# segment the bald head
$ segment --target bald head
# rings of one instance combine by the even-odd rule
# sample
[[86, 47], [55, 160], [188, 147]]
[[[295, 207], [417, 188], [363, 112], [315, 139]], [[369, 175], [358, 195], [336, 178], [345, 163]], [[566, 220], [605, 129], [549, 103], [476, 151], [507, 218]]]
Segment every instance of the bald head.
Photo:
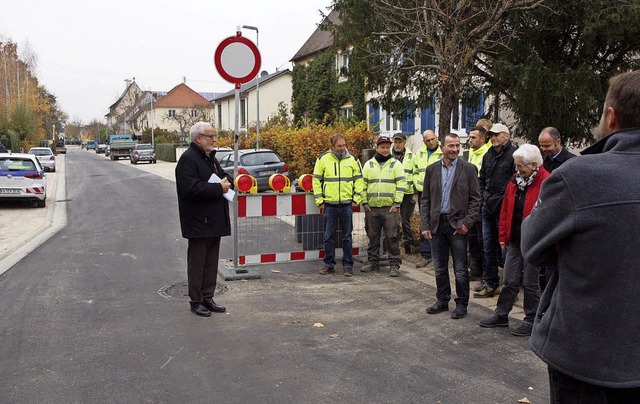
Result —
[[552, 157], [558, 154], [562, 149], [560, 133], [556, 128], [552, 127], [545, 127], [541, 132], [538, 139], [539, 146], [542, 153], [543, 157]]
[[434, 131], [432, 130], [425, 130], [423, 133], [423, 140], [428, 150], [432, 151], [438, 148], [438, 141]]

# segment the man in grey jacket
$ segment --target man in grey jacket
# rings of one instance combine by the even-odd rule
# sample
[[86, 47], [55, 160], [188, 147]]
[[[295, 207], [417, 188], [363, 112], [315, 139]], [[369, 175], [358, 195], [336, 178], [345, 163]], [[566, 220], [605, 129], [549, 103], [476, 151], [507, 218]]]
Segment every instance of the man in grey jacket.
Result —
[[637, 178], [640, 167], [640, 71], [634, 71], [611, 78], [600, 125], [593, 131], [599, 141], [582, 152], [583, 156], [569, 160], [555, 170], [542, 187], [538, 203], [529, 217], [523, 222], [521, 248], [530, 264], [540, 266], [556, 264], [557, 269], [541, 299], [529, 343], [532, 350], [548, 365], [551, 397], [551, 402], [640, 402], [640, 344], [637, 339], [640, 328], [640, 239], [637, 232], [640, 221], [640, 189]]
[[469, 274], [467, 268], [467, 233], [476, 221], [480, 211], [481, 198], [477, 176], [477, 167], [459, 158], [460, 144], [458, 135], [451, 133], [446, 135], [442, 147], [443, 159], [427, 167], [424, 179], [424, 188], [421, 200], [420, 218], [423, 237], [431, 242], [431, 248], [436, 278], [436, 303], [426, 310], [429, 315], [447, 311], [451, 293], [448, 264], [450, 252], [453, 260], [456, 289], [456, 308], [451, 314], [452, 319], [460, 319], [466, 317], [469, 298]]

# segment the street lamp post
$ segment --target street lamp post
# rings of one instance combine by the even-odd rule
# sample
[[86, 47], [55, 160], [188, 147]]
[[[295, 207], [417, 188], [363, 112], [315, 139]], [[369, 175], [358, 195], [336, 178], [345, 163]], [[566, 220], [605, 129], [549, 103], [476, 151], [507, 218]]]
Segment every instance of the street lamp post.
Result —
[[152, 147], [155, 148], [154, 133], [154, 120], [153, 101], [153, 91], [150, 90], [151, 102], [151, 127], [152, 143]]
[[[259, 85], [260, 73], [256, 77], [256, 95], [257, 105], [256, 114], [257, 118], [256, 133], [256, 149], [259, 148], [260, 130], [259, 99]], [[243, 25], [242, 28], [256, 31], [256, 47], [260, 48], [259, 47], [259, 31], [257, 27], [247, 25]]]

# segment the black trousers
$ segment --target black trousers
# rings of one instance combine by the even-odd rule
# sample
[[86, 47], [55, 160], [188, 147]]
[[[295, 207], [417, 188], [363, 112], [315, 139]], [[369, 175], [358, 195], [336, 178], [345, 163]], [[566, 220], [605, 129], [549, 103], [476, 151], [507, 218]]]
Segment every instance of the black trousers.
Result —
[[550, 387], [550, 404], [583, 404], [587, 403], [592, 404], [634, 404], [640, 402], [640, 388], [624, 388], [620, 389], [603, 387], [590, 384], [573, 378], [551, 367], [548, 367]]
[[213, 298], [217, 280], [220, 242], [221, 237], [213, 237], [211, 238], [194, 238], [188, 239], [187, 262], [188, 291], [191, 303], [200, 303]]

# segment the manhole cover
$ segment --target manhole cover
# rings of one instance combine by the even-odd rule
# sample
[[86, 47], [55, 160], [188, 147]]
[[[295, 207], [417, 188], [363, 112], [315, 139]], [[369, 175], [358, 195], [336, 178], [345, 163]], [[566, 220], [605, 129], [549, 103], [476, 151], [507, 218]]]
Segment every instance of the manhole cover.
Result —
[[[190, 300], [188, 293], [187, 282], [182, 282], [184, 283], [179, 283], [165, 286], [159, 289], [158, 293], [163, 297], [171, 299], [184, 300]], [[214, 296], [225, 293], [229, 290], [229, 286], [225, 284], [218, 281], [215, 289]]]

